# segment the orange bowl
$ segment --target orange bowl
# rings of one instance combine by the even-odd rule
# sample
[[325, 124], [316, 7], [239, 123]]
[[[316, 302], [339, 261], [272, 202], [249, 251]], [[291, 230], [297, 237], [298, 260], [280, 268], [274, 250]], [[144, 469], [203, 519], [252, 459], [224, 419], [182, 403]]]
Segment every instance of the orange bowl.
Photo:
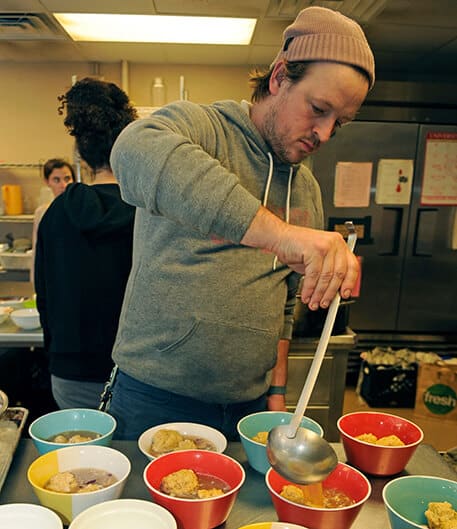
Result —
[[[380, 476], [387, 476], [394, 475], [402, 471], [423, 439], [424, 434], [420, 428], [410, 421], [398, 416], [381, 412], [354, 412], [341, 416], [337, 424], [348, 463], [369, 474]], [[405, 443], [403, 446], [393, 446], [375, 445], [355, 438], [364, 433], [374, 434], [378, 439], [385, 436], [395, 435]]]
[[295, 503], [281, 496], [282, 486], [293, 484], [279, 474], [271, 467], [264, 478], [279, 520], [283, 522], [288, 522], [305, 526], [310, 529], [349, 529], [371, 494], [371, 486], [367, 478], [359, 471], [343, 463], [339, 463], [333, 471], [322, 483], [324, 488], [333, 488], [343, 492], [356, 503], [346, 507], [332, 508], [321, 508]]
[[[143, 475], [144, 481], [154, 501], [172, 513], [178, 524], [179, 529], [211, 529], [220, 525], [226, 521], [236, 500], [239, 491], [245, 480], [245, 473], [243, 467], [236, 461], [225, 454], [201, 450], [184, 450], [186, 451], [173, 452], [162, 455], [151, 461], [146, 467]], [[160, 490], [162, 478], [181, 469], [191, 469], [197, 473], [211, 475], [224, 481], [231, 488], [228, 492], [220, 496], [202, 499], [190, 499], [171, 496]]]

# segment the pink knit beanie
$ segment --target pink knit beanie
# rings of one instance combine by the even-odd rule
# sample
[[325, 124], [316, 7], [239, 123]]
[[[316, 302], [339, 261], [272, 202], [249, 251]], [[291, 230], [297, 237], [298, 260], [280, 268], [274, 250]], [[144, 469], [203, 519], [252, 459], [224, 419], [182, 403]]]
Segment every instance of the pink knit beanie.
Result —
[[359, 67], [368, 74], [371, 89], [375, 79], [374, 57], [363, 31], [357, 22], [336, 11], [329, 9], [315, 6], [304, 9], [300, 12], [294, 22], [286, 28], [283, 34], [284, 43], [281, 50], [273, 62], [272, 67], [279, 59], [285, 59], [289, 61], [329, 61], [347, 64]]

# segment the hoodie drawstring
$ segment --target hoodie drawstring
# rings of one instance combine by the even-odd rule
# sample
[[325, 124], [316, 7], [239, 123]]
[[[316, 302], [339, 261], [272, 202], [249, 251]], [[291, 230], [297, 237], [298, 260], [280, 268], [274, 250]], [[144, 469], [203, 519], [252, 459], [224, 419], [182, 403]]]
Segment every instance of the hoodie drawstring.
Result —
[[[270, 152], [267, 153], [269, 160], [269, 170], [263, 199], [262, 204], [265, 207], [267, 207], [268, 198], [270, 190], [273, 174], [273, 160], [272, 156]], [[293, 168], [290, 166], [289, 173], [287, 193], [286, 204], [285, 219], [286, 223], [289, 223], [290, 216], [290, 212], [291, 192], [292, 184]], [[276, 270], [278, 258], [279, 257], [275, 256], [273, 262], [272, 269]]]

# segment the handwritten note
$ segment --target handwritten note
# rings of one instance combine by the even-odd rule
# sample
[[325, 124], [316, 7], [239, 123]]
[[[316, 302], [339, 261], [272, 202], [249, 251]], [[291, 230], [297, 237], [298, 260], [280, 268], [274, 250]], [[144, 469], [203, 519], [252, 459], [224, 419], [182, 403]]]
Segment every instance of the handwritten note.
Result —
[[334, 199], [334, 207], [368, 207], [370, 200], [370, 191], [372, 171], [372, 162], [338, 162], [336, 166], [335, 176]]
[[378, 204], [403, 204], [405, 205], [410, 203], [414, 165], [413, 160], [405, 159], [380, 159], [378, 163], [377, 172], [375, 202]]
[[426, 141], [424, 167], [421, 196], [421, 205], [457, 205], [457, 133], [431, 132], [427, 134]]

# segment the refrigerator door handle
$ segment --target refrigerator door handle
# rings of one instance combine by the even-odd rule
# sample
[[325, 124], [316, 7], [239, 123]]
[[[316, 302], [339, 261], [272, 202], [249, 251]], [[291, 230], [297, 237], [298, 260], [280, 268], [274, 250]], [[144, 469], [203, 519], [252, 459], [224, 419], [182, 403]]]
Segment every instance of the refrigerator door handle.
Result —
[[413, 240], [412, 255], [415, 257], [432, 257], [433, 242], [434, 238], [436, 221], [438, 209], [436, 208], [418, 208], [416, 216], [416, 220]]
[[[383, 210], [385, 217], [383, 224], [383, 232], [386, 236], [392, 233], [392, 238], [390, 238], [380, 242], [380, 248], [384, 247], [384, 251], [379, 252], [378, 255], [383, 256], [398, 256], [399, 254], [400, 243], [403, 215], [403, 207], [384, 207]], [[392, 219], [391, 211], [395, 215]]]

